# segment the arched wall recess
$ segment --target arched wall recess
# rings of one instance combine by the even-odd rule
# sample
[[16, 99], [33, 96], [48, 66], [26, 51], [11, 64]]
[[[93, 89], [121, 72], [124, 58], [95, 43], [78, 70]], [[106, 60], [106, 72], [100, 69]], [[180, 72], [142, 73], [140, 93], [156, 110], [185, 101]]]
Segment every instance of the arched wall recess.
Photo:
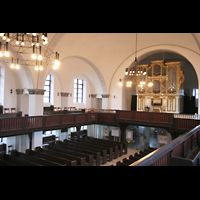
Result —
[[[192, 65], [197, 75], [198, 81], [200, 76], [200, 70], [199, 66], [200, 54], [190, 49], [181, 46], [175, 45], [165, 45], [159, 44], [161, 45], [155, 45], [143, 48], [143, 49], [138, 50], [137, 54], [138, 60], [141, 60], [148, 56], [152, 55], [153, 54], [165, 51], [172, 52], [179, 54], [187, 59]], [[117, 100], [119, 101], [115, 103], [115, 105], [119, 104], [121, 109], [123, 107], [122, 102], [122, 89], [124, 87], [119, 87], [118, 84], [119, 79], [123, 77], [125, 68], [129, 67], [134, 60], [135, 58], [135, 53], [134, 53], [130, 55], [118, 66], [118, 67], [115, 71], [111, 79], [108, 92], [110, 94], [116, 91], [117, 90], [118, 91], [118, 95], [121, 96], [121, 99]], [[110, 105], [113, 105], [113, 99], [109, 99], [109, 107], [110, 109]], [[199, 101], [198, 111], [200, 114], [200, 103]], [[200, 84], [199, 81], [197, 83]], [[200, 99], [200, 95], [199, 93], [199, 97]], [[199, 88], [200, 88], [200, 86], [199, 84]]]

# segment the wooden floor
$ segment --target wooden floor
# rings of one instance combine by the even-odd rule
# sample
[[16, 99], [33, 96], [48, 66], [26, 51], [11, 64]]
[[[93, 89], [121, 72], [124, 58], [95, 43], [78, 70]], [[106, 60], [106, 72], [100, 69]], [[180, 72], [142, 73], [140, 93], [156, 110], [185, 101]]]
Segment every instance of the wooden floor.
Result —
[[114, 159], [110, 162], [104, 163], [106, 164], [102, 164], [99, 166], [112, 166], [110, 165], [116, 166], [116, 163], [119, 161], [123, 162], [121, 161], [125, 158], [129, 159], [130, 154], [131, 155], [133, 155], [138, 152], [140, 151], [135, 149], [129, 148], [127, 148], [127, 154], [123, 155], [124, 156], [119, 157], [116, 159]]

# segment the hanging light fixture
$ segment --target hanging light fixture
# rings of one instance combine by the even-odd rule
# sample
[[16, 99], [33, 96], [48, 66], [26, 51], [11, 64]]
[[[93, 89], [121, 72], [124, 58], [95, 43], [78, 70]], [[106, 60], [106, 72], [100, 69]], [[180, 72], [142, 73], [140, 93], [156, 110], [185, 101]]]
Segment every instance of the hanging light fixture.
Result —
[[121, 86], [123, 85], [122, 80], [123, 79], [119, 79], [118, 85]]
[[60, 64], [59, 59], [59, 55], [56, 51], [56, 60], [55, 58], [53, 69], [58, 69]]
[[38, 59], [40, 62], [43, 58], [41, 54], [41, 46], [39, 46], [39, 52]]
[[10, 55], [10, 53], [8, 51], [8, 42], [6, 42], [6, 47], [5, 54], [4, 52], [5, 57], [9, 57]]
[[132, 85], [132, 81], [127, 81], [126, 83], [126, 87], [131, 87]]
[[20, 67], [18, 61], [19, 63], [19, 59], [17, 58], [16, 70], [17, 69], [21, 68]]
[[[129, 67], [125, 69], [125, 73], [124, 82], [126, 82], [126, 87], [131, 87], [132, 85], [132, 83], [139, 86], [139, 88], [143, 88], [143, 91], [146, 86], [146, 82], [147, 70], [148, 65], [139, 65], [139, 62], [137, 58], [137, 34], [136, 32], [135, 47], [135, 60]], [[122, 84], [120, 80], [118, 84], [120, 85]], [[149, 83], [147, 84], [151, 84], [147, 86], [153, 85], [153, 83]]]
[[15, 66], [14, 67], [13, 58], [12, 56], [12, 64], [10, 66], [13, 70]]
[[[19, 56], [18, 61], [20, 58], [20, 65], [22, 64], [35, 67], [35, 70], [43, 70], [45, 66], [49, 66], [52, 60], [53, 61], [54, 61], [53, 69], [58, 69], [60, 65], [59, 56], [59, 55], [56, 51], [56, 56], [54, 57], [55, 53], [50, 49], [47, 46], [48, 42], [47, 33], [0, 33], [0, 38], [1, 36], [2, 40], [0, 40], [0, 60], [1, 62], [10, 63], [12, 70], [14, 65], [15, 67], [15, 59], [12, 59], [14, 58], [8, 60], [11, 51], [15, 54], [16, 57], [21, 54], [26, 54], [26, 55], [22, 56]], [[12, 47], [11, 49], [15, 49], [10, 51], [8, 51], [8, 50], [8, 45]], [[27, 53], [28, 54], [31, 54], [30, 59], [26, 57]], [[22, 58], [25, 57], [24, 59]], [[37, 65], [36, 63], [37, 60]]]

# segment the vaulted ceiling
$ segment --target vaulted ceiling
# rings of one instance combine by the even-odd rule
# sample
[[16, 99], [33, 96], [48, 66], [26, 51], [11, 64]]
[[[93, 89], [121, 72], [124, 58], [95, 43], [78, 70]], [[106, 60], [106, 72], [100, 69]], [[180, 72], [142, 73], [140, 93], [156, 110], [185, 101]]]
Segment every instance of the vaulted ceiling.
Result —
[[[128, 67], [134, 60], [136, 49], [136, 33], [48, 33], [48, 47], [55, 52], [59, 52], [61, 65], [57, 73], [63, 76], [63, 79], [68, 79], [64, 75], [69, 74], [70, 70], [76, 70], [76, 63], [74, 61], [73, 66], [69, 66], [68, 58], [73, 58], [80, 59], [90, 65], [92, 70], [96, 75], [105, 87], [104, 91], [109, 92], [109, 89], [112, 79], [120, 68]], [[176, 54], [178, 49], [182, 49], [181, 55], [186, 55], [190, 52], [200, 57], [200, 33], [137, 33], [137, 52], [139, 59], [143, 59], [157, 52], [162, 52], [161, 49], [167, 47], [168, 51], [173, 51], [177, 49]], [[26, 82], [31, 79], [33, 80], [33, 87], [42, 87], [45, 78], [51, 69], [52, 66], [50, 66], [38, 75], [38, 72], [34, 70], [34, 67], [26, 66], [28, 67], [24, 67], [25, 73], [21, 72], [17, 74], [29, 76]], [[78, 74], [80, 71], [74, 71]], [[195, 58], [197, 63], [198, 63], [197, 59]], [[80, 64], [79, 60], [77, 64]], [[197, 65], [196, 70], [197, 72]]]

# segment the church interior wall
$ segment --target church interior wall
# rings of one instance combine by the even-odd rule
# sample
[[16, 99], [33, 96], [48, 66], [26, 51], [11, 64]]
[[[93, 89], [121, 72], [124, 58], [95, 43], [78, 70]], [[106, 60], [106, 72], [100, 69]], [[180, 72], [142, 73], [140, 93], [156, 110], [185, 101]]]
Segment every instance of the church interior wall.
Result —
[[[118, 86], [119, 79], [123, 78], [125, 69], [135, 60], [135, 33], [124, 34], [122, 33], [102, 34], [90, 33], [80, 34], [66, 33], [54, 47], [53, 50], [59, 52], [61, 65], [57, 71], [53, 73], [49, 65], [46, 75], [49, 73], [54, 76], [54, 99], [53, 103], [55, 107], [61, 107], [61, 96], [60, 92], [70, 93], [72, 96], [68, 97], [68, 107], [86, 108], [90, 108], [94, 105], [98, 107], [97, 102], [92, 102], [91, 94], [98, 94], [98, 98], [102, 94], [110, 94], [107, 100], [99, 98], [98, 104], [105, 108], [116, 109], [128, 109], [128, 96], [135, 94], [133, 89], [124, 90], [124, 86], [122, 87]], [[165, 33], [161, 34], [157, 33], [148, 33], [148, 38], [145, 33], [138, 33], [138, 50], [137, 54], [138, 58], [142, 60], [151, 55], [156, 53], [165, 51], [172, 52], [179, 54], [188, 60], [194, 68], [194, 71], [188, 71], [185, 67], [185, 71], [189, 78], [185, 80], [185, 89], [189, 90], [190, 96], [193, 87], [200, 88], [200, 83], [198, 80], [200, 76], [199, 59], [200, 61], [200, 50], [199, 45], [194, 39], [190, 33]], [[33, 67], [22, 66], [19, 71], [12, 71], [9, 67], [4, 67], [5, 71], [3, 88], [1, 88], [1, 93], [3, 90], [3, 96], [0, 97], [0, 103], [6, 108], [17, 107], [17, 96], [16, 89], [29, 89], [33, 88], [38, 89], [38, 85], [41, 90], [39, 81], [43, 74], [35, 71]], [[78, 104], [73, 102], [73, 82], [75, 78], [79, 78], [84, 80], [85, 85], [84, 102]], [[23, 103], [22, 109], [25, 114], [30, 114], [36, 112], [30, 110], [30, 105], [32, 101], [36, 102], [41, 96], [36, 98], [27, 94], [23, 94]], [[16, 141], [20, 141], [22, 145], [28, 142], [28, 138], [26, 137], [20, 139], [15, 137], [10, 137], [7, 140], [8, 144], [16, 145]], [[97, 136], [101, 137], [103, 126], [95, 125], [88, 129], [91, 135], [93, 130]], [[42, 133], [38, 133], [35, 139], [36, 144], [41, 144]], [[49, 34], [50, 44], [54, 41], [56, 34]], [[196, 72], [197, 81], [190, 81]], [[200, 39], [200, 34], [196, 34], [197, 38]], [[38, 106], [48, 106], [44, 103]], [[25, 68], [30, 72], [26, 73]], [[28, 148], [25, 145], [23, 149]], [[43, 101], [39, 100], [39, 104]], [[188, 84], [191, 86], [187, 88]], [[199, 112], [200, 114], [200, 105], [199, 107]], [[200, 99], [200, 91], [199, 96]]]
[[14, 72], [9, 69], [10, 68], [5, 67], [4, 70], [4, 101], [2, 105], [4, 105], [4, 108], [16, 108], [17, 104], [17, 96], [16, 92], [17, 86], [17, 81], [15, 75], [14, 77]]

